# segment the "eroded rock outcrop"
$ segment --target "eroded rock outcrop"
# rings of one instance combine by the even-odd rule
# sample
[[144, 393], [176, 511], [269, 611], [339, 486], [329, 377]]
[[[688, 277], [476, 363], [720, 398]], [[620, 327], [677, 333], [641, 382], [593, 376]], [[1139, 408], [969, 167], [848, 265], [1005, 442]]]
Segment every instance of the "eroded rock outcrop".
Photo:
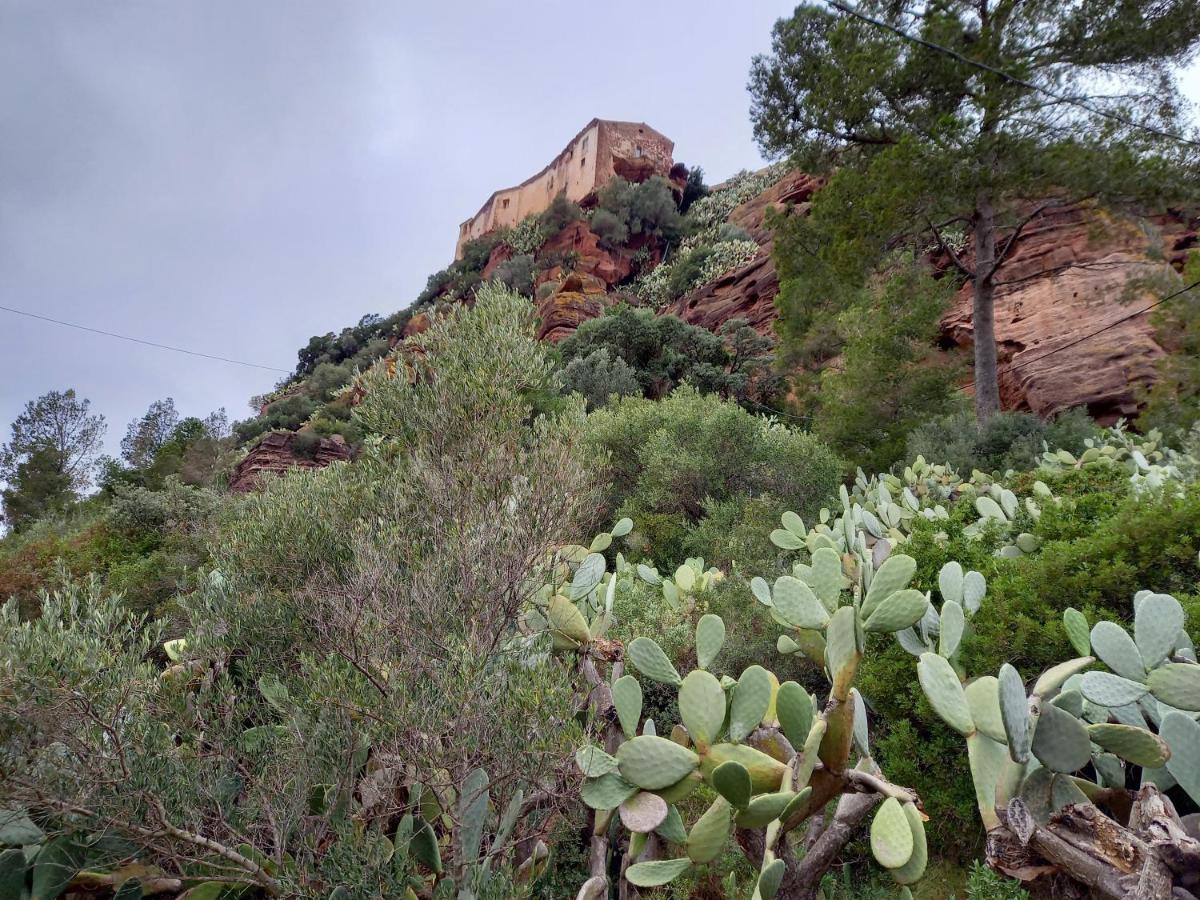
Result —
[[585, 274], [571, 274], [565, 278], [561, 286], [537, 305], [540, 322], [537, 339], [557, 343], [574, 332], [582, 322], [602, 316], [608, 305], [605, 282], [594, 276]]
[[662, 312], [676, 315], [689, 323], [715, 331], [732, 318], [745, 318], [760, 333], [770, 333], [776, 316], [774, 301], [779, 289], [779, 279], [772, 260], [773, 236], [766, 222], [768, 209], [781, 211], [791, 206], [795, 214], [803, 214], [813, 194], [824, 180], [799, 172], [792, 172], [756, 197], [734, 208], [726, 221], [745, 229], [761, 247], [761, 253], [749, 263], [681, 297], [666, 307]]
[[[1079, 405], [1104, 424], [1137, 414], [1139, 394], [1156, 379], [1155, 363], [1165, 354], [1156, 339], [1150, 316], [1142, 314], [1162, 292], [1169, 265], [1179, 263], [1187, 247], [1195, 245], [1196, 233], [1180, 217], [1160, 217], [1156, 225], [1119, 218], [1092, 206], [1074, 205], [1045, 211], [1028, 225], [996, 277], [995, 317], [1002, 405], [1006, 409], [1026, 409], [1045, 416]], [[957, 293], [942, 322], [943, 342], [969, 348], [973, 342], [970, 284]]]
[[295, 432], [270, 432], [252, 448], [235, 468], [230, 484], [230, 490], [237, 492], [248, 492], [259, 487], [263, 479], [281, 474], [293, 468], [319, 468], [337, 461], [349, 460], [351, 456], [348, 446], [339, 434], [331, 438], [321, 437], [310, 431]]

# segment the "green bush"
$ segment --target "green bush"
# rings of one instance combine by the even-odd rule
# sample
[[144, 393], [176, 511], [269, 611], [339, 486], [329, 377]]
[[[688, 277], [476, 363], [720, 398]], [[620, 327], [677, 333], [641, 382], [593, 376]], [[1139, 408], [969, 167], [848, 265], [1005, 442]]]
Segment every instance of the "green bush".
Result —
[[[915, 587], [936, 590], [938, 570], [951, 558], [983, 573], [987, 579], [986, 613], [974, 617], [962, 645], [962, 665], [967, 672], [995, 671], [1006, 661], [1022, 672], [1037, 672], [1074, 655], [1061, 624], [1063, 610], [1072, 605], [1093, 620], [1129, 621], [1130, 599], [1141, 588], [1175, 595], [1183, 605], [1194, 628], [1200, 620], [1200, 598], [1196, 594], [1200, 573], [1200, 485], [1190, 485], [1181, 496], [1130, 496], [1127, 483], [1113, 484], [1111, 475], [1079, 470], [1055, 486], [1065, 494], [1058, 509], [1048, 503], [1034, 532], [1045, 540], [1038, 554], [1016, 559], [999, 559], [985, 541], [963, 539], [962, 526], [975, 518], [967, 503], [954, 505], [949, 522], [919, 523], [904, 551], [919, 561]], [[879, 762], [897, 779], [918, 789], [930, 818], [931, 853], [962, 862], [977, 853], [983, 841], [962, 739], [939, 719], [912, 678], [912, 657], [892, 641], [879, 640], [865, 659], [860, 674], [861, 688], [876, 718]]]
[[680, 535], [661, 534], [651, 516], [665, 516], [684, 529], [700, 523], [709, 504], [770, 494], [786, 507], [810, 516], [836, 491], [841, 464], [828, 448], [811, 435], [771, 425], [732, 403], [684, 386], [660, 402], [627, 397], [590, 415], [587, 422], [585, 439], [597, 458], [607, 455], [609, 488], [604, 503], [597, 509], [598, 522], [607, 520], [619, 513], [631, 516], [648, 542], [645, 552], [659, 560], [681, 558], [663, 555], [667, 549], [678, 554]]
[[579, 205], [568, 199], [563, 191], [556, 195], [547, 208], [541, 215], [539, 221], [541, 231], [548, 237], [552, 236], [563, 230], [568, 225], [584, 218], [584, 214]]
[[535, 270], [534, 259], [532, 255], [518, 255], [499, 264], [495, 269], [494, 276], [501, 283], [520, 294], [532, 296], [533, 290], [533, 278]]
[[575, 392], [583, 395], [589, 412], [605, 405], [611, 397], [633, 396], [641, 394], [641, 386], [633, 369], [621, 357], [613, 358], [606, 348], [599, 348], [585, 357], [572, 359], [563, 369], [564, 391], [568, 393]]
[[1002, 412], [990, 419], [982, 433], [978, 432], [973, 413], [963, 411], [941, 416], [923, 423], [908, 434], [904, 458], [913, 459], [922, 454], [926, 460], [946, 463], [964, 475], [976, 469], [987, 472], [1021, 471], [1038, 467], [1045, 446], [1078, 454], [1085, 449], [1085, 440], [1099, 436], [1099, 430], [1082, 408], [1065, 412], [1049, 421], [1027, 412]]
[[678, 209], [670, 182], [658, 175], [638, 184], [633, 184], [620, 177], [611, 178], [598, 193], [598, 207], [612, 214], [627, 230], [630, 236], [643, 234], [660, 237], [669, 242], [678, 238], [683, 229], [683, 221]]
[[612, 211], [602, 208], [598, 208], [593, 212], [590, 225], [591, 230], [599, 237], [602, 245], [610, 249], [614, 248], [625, 243], [629, 237], [629, 229], [627, 224]]
[[605, 316], [585, 322], [558, 346], [565, 364], [591, 356], [595, 351], [603, 349], [614, 359], [620, 359], [631, 368], [637, 379], [643, 396], [660, 399], [681, 384], [688, 383], [703, 391], [721, 391], [729, 386], [727, 379], [731, 358], [722, 338], [702, 328], [690, 325], [674, 316], [656, 316], [653, 311], [621, 305], [609, 309]]

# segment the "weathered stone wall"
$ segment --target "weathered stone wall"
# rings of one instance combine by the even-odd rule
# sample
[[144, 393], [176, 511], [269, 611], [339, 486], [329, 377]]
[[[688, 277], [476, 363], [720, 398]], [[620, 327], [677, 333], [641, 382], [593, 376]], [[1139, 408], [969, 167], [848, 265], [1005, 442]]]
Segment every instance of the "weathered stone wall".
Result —
[[474, 217], [461, 223], [454, 258], [461, 259], [463, 244], [497, 229], [515, 225], [529, 215], [544, 211], [558, 193], [564, 192], [569, 200], [579, 202], [604, 184], [615, 173], [614, 160], [650, 160], [655, 174], [667, 176], [672, 165], [673, 142], [644, 123], [631, 123], [594, 119], [581, 130], [555, 159], [541, 171], [517, 186], [496, 191]]

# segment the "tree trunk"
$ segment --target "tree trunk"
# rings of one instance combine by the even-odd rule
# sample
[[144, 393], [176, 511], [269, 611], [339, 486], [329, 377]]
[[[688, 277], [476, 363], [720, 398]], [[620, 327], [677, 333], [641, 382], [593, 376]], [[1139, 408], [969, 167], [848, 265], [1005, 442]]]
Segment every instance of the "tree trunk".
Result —
[[977, 197], [973, 219], [975, 254], [975, 276], [973, 282], [974, 377], [975, 391], [975, 408], [978, 429], [982, 430], [986, 424], [1000, 409], [997, 363], [997, 353], [994, 324], [994, 272], [996, 260], [995, 217], [990, 197], [986, 191], [981, 191]]

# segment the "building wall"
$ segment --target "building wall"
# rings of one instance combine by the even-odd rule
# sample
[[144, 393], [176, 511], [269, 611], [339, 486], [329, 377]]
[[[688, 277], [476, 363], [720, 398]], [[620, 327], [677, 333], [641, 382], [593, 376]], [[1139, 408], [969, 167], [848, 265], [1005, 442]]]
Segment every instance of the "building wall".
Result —
[[559, 192], [565, 192], [568, 199], [578, 202], [603, 185], [613, 174], [613, 154], [629, 158], [644, 155], [654, 160], [656, 169], [665, 175], [671, 167], [672, 142], [645, 124], [592, 120], [547, 167], [521, 184], [495, 192], [474, 217], [461, 224], [456, 246], [455, 259], [461, 259], [463, 244], [499, 228], [514, 226], [529, 215], [543, 212]]

